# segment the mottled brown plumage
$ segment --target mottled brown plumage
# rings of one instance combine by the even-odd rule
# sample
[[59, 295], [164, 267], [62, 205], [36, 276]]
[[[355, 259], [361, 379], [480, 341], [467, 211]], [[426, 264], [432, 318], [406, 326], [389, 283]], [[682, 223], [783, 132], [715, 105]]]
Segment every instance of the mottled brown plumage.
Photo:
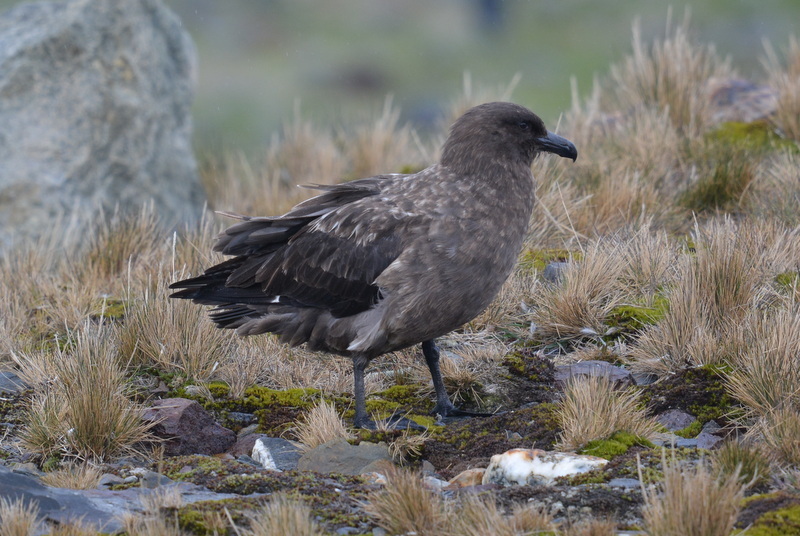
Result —
[[200, 304], [217, 305], [210, 316], [219, 327], [236, 329], [242, 336], [276, 332], [285, 343], [352, 357], [354, 366], [357, 427], [369, 424], [364, 405], [363, 373], [368, 362], [381, 354], [421, 343], [437, 393], [436, 412], [445, 416], [461, 413], [451, 403], [442, 383], [434, 339], [468, 322], [489, 305], [512, 270], [526, 232], [534, 202], [534, 185], [530, 167], [537, 153], [544, 151], [575, 159], [577, 154], [574, 144], [546, 130], [540, 118], [520, 105], [497, 102], [473, 107], [456, 121], [444, 146], [441, 162], [413, 175], [383, 175], [332, 186], [313, 186], [324, 193], [299, 204], [282, 217], [231, 216], [242, 220], [220, 235], [214, 249], [234, 258], [210, 268], [199, 277], [174, 283], [171, 288], [182, 288], [171, 297], [191, 299]]

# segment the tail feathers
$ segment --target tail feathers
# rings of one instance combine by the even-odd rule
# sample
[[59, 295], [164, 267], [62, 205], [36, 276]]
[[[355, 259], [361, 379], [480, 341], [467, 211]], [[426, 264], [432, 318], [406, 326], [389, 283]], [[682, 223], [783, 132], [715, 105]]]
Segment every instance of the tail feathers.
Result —
[[273, 306], [266, 310], [259, 311], [255, 309], [239, 305], [231, 305], [229, 306], [221, 306], [213, 310], [210, 318], [221, 328], [236, 328], [238, 334], [246, 336], [267, 333], [273, 333], [280, 336], [280, 341], [291, 346], [296, 346], [308, 342], [320, 316], [328, 314], [318, 309], [289, 307], [285, 306]]

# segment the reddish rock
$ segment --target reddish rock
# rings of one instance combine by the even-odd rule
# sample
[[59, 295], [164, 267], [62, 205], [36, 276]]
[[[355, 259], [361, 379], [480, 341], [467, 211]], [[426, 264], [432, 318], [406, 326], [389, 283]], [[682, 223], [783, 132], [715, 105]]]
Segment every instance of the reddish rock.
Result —
[[216, 423], [210, 414], [195, 401], [179, 398], [171, 398], [156, 401], [153, 406], [144, 412], [142, 420], [153, 421], [157, 423], [152, 429], [152, 433], [161, 438], [165, 439], [164, 446], [166, 456], [197, 454], [213, 455], [227, 451], [236, 442], [236, 434]]

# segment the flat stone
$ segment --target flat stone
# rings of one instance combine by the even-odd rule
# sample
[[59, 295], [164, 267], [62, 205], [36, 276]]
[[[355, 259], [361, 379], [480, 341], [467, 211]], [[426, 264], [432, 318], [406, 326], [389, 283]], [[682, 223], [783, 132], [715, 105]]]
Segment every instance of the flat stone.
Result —
[[10, 371], [0, 371], [0, 395], [18, 394], [26, 389], [27, 387], [18, 375]]
[[608, 484], [610, 487], [614, 487], [626, 489], [638, 489], [641, 487], [641, 483], [638, 479], [630, 478], [614, 478], [609, 481]]
[[256, 439], [252, 451], [251, 457], [265, 468], [286, 471], [297, 469], [302, 453], [297, 445], [285, 439], [262, 436]]
[[344, 439], [335, 439], [308, 451], [302, 455], [298, 462], [297, 469], [305, 471], [313, 471], [321, 473], [339, 473], [347, 475], [358, 475], [368, 466], [377, 460], [392, 460], [386, 445], [363, 442], [358, 445], [352, 445]]
[[655, 417], [657, 421], [671, 431], [682, 430], [691, 424], [695, 421], [695, 417], [685, 411], [678, 409], [671, 409]]
[[542, 274], [543, 279], [551, 283], [560, 283], [564, 277], [564, 273], [570, 265], [570, 262], [554, 261], [547, 264]]
[[151, 430], [153, 434], [165, 440], [163, 444], [165, 454], [169, 456], [197, 454], [213, 455], [227, 451], [236, 442], [236, 434], [216, 423], [211, 415], [195, 401], [181, 398], [173, 398], [156, 401], [153, 406], [143, 412], [142, 420], [156, 422]]
[[634, 384], [631, 372], [621, 367], [613, 365], [604, 361], [596, 360], [589, 360], [567, 365], [559, 365], [555, 367], [555, 381], [563, 387], [572, 378], [583, 376], [593, 376], [591, 377], [603, 376], [610, 379], [615, 388], [620, 389], [628, 387]]

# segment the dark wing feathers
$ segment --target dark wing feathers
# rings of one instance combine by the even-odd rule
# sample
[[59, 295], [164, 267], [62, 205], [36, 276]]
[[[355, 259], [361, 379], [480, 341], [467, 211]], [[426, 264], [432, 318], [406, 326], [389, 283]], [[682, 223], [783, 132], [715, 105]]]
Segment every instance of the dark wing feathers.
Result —
[[[200, 303], [220, 305], [212, 314], [212, 319], [221, 327], [236, 327], [246, 318], [266, 313], [269, 306], [277, 304], [327, 309], [335, 316], [347, 316], [367, 309], [377, 301], [379, 290], [372, 282], [400, 254], [401, 246], [395, 234], [391, 232], [392, 223], [388, 217], [357, 228], [361, 211], [352, 203], [379, 193], [382, 176], [336, 185], [318, 185], [312, 186], [326, 192], [299, 204], [281, 217], [253, 217], [225, 214], [243, 221], [231, 226], [220, 235], [213, 249], [235, 257], [210, 268], [201, 276], [175, 283], [170, 287], [182, 289], [172, 297], [188, 298]], [[335, 232], [313, 227], [312, 222], [334, 211], [338, 212], [328, 217], [338, 223]], [[371, 233], [369, 237], [358, 236], [358, 230]]]

